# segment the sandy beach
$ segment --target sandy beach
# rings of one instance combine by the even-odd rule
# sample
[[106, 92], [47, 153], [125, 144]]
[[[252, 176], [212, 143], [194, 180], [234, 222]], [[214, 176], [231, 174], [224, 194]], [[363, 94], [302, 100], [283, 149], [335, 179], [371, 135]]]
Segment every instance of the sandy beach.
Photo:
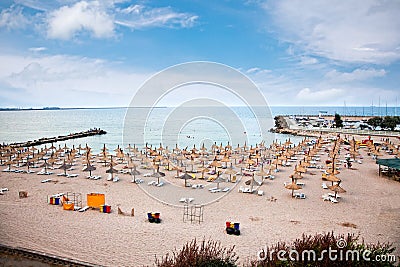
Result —
[[[0, 188], [9, 188], [0, 198], [0, 229], [1, 243], [11, 246], [27, 248], [106, 266], [132, 266], [153, 265], [156, 257], [161, 257], [195, 238], [199, 239], [208, 238], [219, 241], [226, 247], [234, 246], [242, 264], [257, 257], [257, 252], [266, 245], [281, 241], [291, 241], [300, 237], [303, 233], [312, 234], [332, 231], [337, 234], [357, 233], [367, 242], [393, 242], [396, 247], [400, 248], [400, 193], [400, 183], [383, 176], [378, 176], [378, 166], [372, 156], [367, 155], [368, 148], [359, 148], [362, 163], [354, 162], [350, 169], [340, 165], [340, 174], [336, 175], [342, 180], [341, 185], [347, 192], [342, 194], [338, 204], [322, 200], [321, 196], [331, 191], [321, 188], [321, 168], [308, 168], [301, 181], [306, 185], [298, 191], [307, 195], [305, 199], [291, 198], [291, 191], [284, 187], [284, 182], [289, 182], [295, 166], [304, 156], [297, 155], [298, 160], [292, 162], [291, 166], [279, 167], [279, 172], [274, 173], [275, 179], [268, 179], [257, 189], [263, 191], [265, 195], [239, 193], [238, 189], [251, 177], [242, 176], [237, 183], [221, 183], [221, 188], [230, 187], [230, 193], [210, 193], [208, 189], [217, 184], [197, 179], [189, 182], [204, 185], [204, 189], [183, 188], [184, 180], [174, 178], [176, 171], [166, 171], [167, 176], [159, 179], [165, 183], [162, 187], [149, 186], [147, 182], [157, 179], [142, 176], [149, 171], [138, 168], [141, 173], [136, 178], [145, 180], [142, 184], [131, 183], [132, 177], [127, 174], [118, 174], [120, 182], [107, 181], [105, 164], [95, 163], [97, 170], [93, 171], [93, 175], [102, 175], [100, 180], [86, 179], [88, 173], [82, 171], [82, 157], [76, 159], [75, 169], [66, 172], [80, 174], [76, 177], [71, 178], [55, 175], [64, 171], [60, 169], [50, 170], [55, 173], [47, 176], [34, 174], [0, 172]], [[62, 192], [76, 192], [82, 194], [83, 207], [86, 203], [86, 194], [94, 192], [104, 193], [107, 204], [111, 205], [112, 212], [108, 214], [93, 210], [82, 212], [64, 210], [61, 206], [47, 204], [47, 197]], [[194, 195], [194, 203], [201, 203], [208, 199], [219, 199], [204, 206], [204, 221], [200, 223], [183, 222], [183, 207], [180, 198]], [[240, 222], [241, 236], [227, 235], [225, 228], [225, 221]], [[148, 223], [147, 212], [161, 212], [161, 224]], [[318, 155], [320, 159], [317, 164], [325, 169], [325, 161], [329, 156], [322, 148]], [[150, 195], [163, 196], [169, 204], [164, 204]], [[343, 160], [346, 146], [342, 145], [338, 160]], [[28, 191], [28, 198], [19, 198], [18, 191]], [[354, 224], [355, 228], [342, 226], [343, 222]], [[382, 152], [382, 158], [393, 158], [393, 156]], [[126, 215], [117, 214], [118, 206]], [[49, 182], [41, 183], [43, 179], [53, 179]], [[115, 168], [120, 169], [126, 164], [119, 164]], [[134, 207], [134, 217], [130, 216]], [[173, 187], [179, 189], [167, 191]], [[277, 200], [271, 202], [271, 196]], [[395, 255], [400, 256], [399, 249]], [[398, 139], [391, 142], [399, 143]]]

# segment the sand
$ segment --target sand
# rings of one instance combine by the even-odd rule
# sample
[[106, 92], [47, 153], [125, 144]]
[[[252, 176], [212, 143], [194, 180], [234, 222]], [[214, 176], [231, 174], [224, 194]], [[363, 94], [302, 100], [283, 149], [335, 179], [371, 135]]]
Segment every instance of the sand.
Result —
[[[98, 169], [92, 173], [104, 176], [99, 180], [92, 180], [84, 178], [88, 174], [81, 171], [81, 165], [71, 172], [80, 174], [76, 178], [0, 172], [0, 187], [6, 187], [10, 190], [0, 196], [0, 229], [1, 243], [12, 246], [28, 248], [105, 266], [132, 266], [153, 265], [156, 256], [161, 257], [195, 238], [199, 239], [208, 238], [219, 241], [225, 246], [235, 246], [241, 262], [256, 258], [258, 251], [266, 245], [279, 241], [290, 241], [300, 237], [303, 233], [312, 234], [333, 231], [337, 234], [344, 233], [359, 233], [366, 242], [394, 242], [395, 247], [400, 247], [400, 183], [378, 175], [378, 167], [365, 149], [359, 149], [364, 163], [354, 163], [352, 169], [341, 168], [341, 173], [337, 175], [342, 181], [341, 186], [348, 192], [341, 194], [341, 201], [336, 204], [321, 199], [321, 195], [328, 192], [321, 187], [321, 170], [309, 168], [302, 181], [306, 184], [300, 192], [306, 193], [306, 199], [293, 199], [289, 190], [285, 189], [283, 183], [291, 180], [287, 177], [293, 173], [293, 167], [280, 167], [281, 171], [275, 174], [275, 180], [269, 180], [259, 188], [265, 192], [264, 196], [239, 193], [237, 189], [248, 179], [243, 178], [238, 185], [222, 198], [204, 207], [204, 222], [200, 223], [183, 222], [183, 208], [161, 203], [147, 194], [142, 188], [160, 192], [167, 191], [168, 187], [183, 185], [183, 180], [173, 178], [177, 171], [170, 172], [170, 177], [160, 179], [167, 183], [164, 187], [150, 187], [146, 184], [151, 178], [138, 177], [146, 181], [143, 185], [132, 184], [130, 175], [119, 175], [121, 181], [114, 183], [106, 180], [105, 168], [96, 163]], [[84, 206], [86, 202], [86, 194], [93, 192], [105, 192], [107, 204], [112, 205], [112, 213], [106, 214], [93, 209], [85, 212], [64, 211], [61, 206], [48, 205], [47, 196], [66, 191], [82, 193]], [[240, 222], [241, 236], [227, 235], [225, 231], [225, 221]], [[162, 223], [156, 224], [147, 222], [147, 212], [156, 211], [161, 213]], [[197, 190], [196, 194], [212, 194], [206, 189], [216, 185], [197, 180], [194, 182], [205, 184], [205, 189], [185, 189], [188, 195]], [[184, 195], [177, 191], [176, 195], [169, 195], [168, 201], [175, 205], [180, 205], [178, 199]], [[17, 193], [22, 190], [28, 191], [28, 197], [20, 199]], [[356, 228], [341, 226], [345, 222], [355, 224]], [[117, 206], [129, 216], [118, 215]], [[321, 156], [321, 166], [327, 157], [326, 153]], [[131, 218], [130, 213], [133, 207], [136, 215]], [[40, 183], [49, 177], [53, 182]], [[234, 185], [229, 183], [223, 183], [221, 187]], [[277, 199], [271, 203], [271, 196]], [[54, 170], [56, 174], [63, 170]], [[145, 170], [138, 169], [144, 174]], [[398, 249], [396, 255], [400, 254]]]

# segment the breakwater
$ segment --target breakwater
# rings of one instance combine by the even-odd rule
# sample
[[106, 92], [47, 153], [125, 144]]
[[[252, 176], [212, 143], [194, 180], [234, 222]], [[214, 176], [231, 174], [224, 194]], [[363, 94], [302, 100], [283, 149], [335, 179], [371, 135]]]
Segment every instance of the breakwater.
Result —
[[64, 141], [72, 139], [82, 138], [90, 136], [101, 135], [106, 134], [107, 132], [101, 129], [95, 128], [96, 129], [91, 129], [89, 130], [76, 133], [71, 133], [67, 135], [63, 135], [55, 137], [44, 137], [37, 140], [23, 142], [7, 144], [0, 145], [0, 147], [9, 146], [17, 148], [20, 147], [28, 147], [40, 145], [50, 143], [54, 143], [62, 141]]

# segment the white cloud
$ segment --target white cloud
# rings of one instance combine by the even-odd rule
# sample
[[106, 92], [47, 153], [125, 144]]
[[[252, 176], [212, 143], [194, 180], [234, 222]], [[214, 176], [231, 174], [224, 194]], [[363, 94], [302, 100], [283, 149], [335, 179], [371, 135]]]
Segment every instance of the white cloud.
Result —
[[73, 56], [61, 55], [51, 56], [43, 55], [29, 56], [0, 54], [0, 60], [3, 64], [0, 65], [0, 85], [11, 92], [15, 90], [23, 91], [23, 94], [8, 94], [8, 103], [14, 103], [15, 106], [23, 105], [29, 107], [29, 105], [38, 107], [47, 106], [52, 106], [73, 107], [80, 106], [93, 107], [116, 106], [127, 106], [134, 93], [151, 73], [133, 71], [122, 69], [118, 64], [94, 58], [88, 58]]
[[45, 47], [33, 47], [29, 48], [29, 51], [34, 52], [40, 52], [45, 51], [48, 49]]
[[277, 33], [278, 37], [305, 51], [305, 52], [335, 60], [346, 62], [390, 63], [400, 59], [400, 18], [399, 14], [400, 6], [400, 1], [360, 0], [349, 1], [333, 0], [283, 0], [279, 1], [269, 1], [265, 3], [264, 7], [272, 16], [274, 23], [277, 27]]
[[151, 7], [140, 4], [133, 5], [123, 8], [119, 7], [121, 2], [122, 3], [127, 1], [109, 0], [100, 1], [98, 0], [79, 0], [43, 2], [38, 0], [16, 0], [17, 8], [12, 7], [6, 10], [2, 11], [0, 19], [0, 26], [11, 28], [20, 27], [27, 24], [26, 20], [22, 11], [22, 6], [36, 11], [37, 16], [32, 16], [32, 24], [37, 30], [45, 29], [48, 38], [55, 39], [68, 40], [72, 38], [76, 38], [80, 35], [88, 33], [91, 37], [98, 38], [107, 38], [114, 37], [117, 30], [115, 24], [133, 29], [139, 29], [156, 27], [177, 28], [186, 28], [193, 27], [196, 23], [198, 19], [197, 15], [183, 12], [179, 12], [170, 7]]
[[343, 82], [360, 81], [364, 81], [372, 78], [383, 77], [386, 75], [386, 71], [383, 69], [373, 69], [375, 68], [362, 69], [358, 68], [360, 69], [356, 69], [351, 72], [340, 72], [336, 70], [329, 71], [325, 76], [327, 78], [336, 82]]
[[151, 27], [181, 27], [185, 28], [192, 27], [195, 23], [198, 18], [198, 16], [192, 14], [173, 11], [170, 7], [150, 8], [140, 5], [133, 5], [123, 9], [118, 9], [119, 13], [116, 15], [116, 19], [115, 23], [124, 26], [131, 28], [136, 29]]
[[316, 58], [307, 56], [302, 56], [300, 59], [301, 62], [299, 62], [303, 65], [308, 65], [317, 64], [318, 62], [318, 60]]
[[19, 7], [11, 6], [10, 8], [2, 10], [0, 14], [0, 28], [4, 27], [8, 30], [22, 29], [26, 27], [29, 21], [28, 20], [23, 14], [22, 11], [23, 11], [21, 7]]
[[94, 38], [106, 38], [114, 36], [114, 28], [113, 19], [106, 11], [104, 7], [97, 1], [85, 2], [87, 1], [80, 1], [71, 6], [64, 6], [49, 13], [47, 19], [48, 25], [47, 34], [49, 38], [60, 39], [66, 40], [71, 38], [83, 31], [87, 31], [91, 33]]
[[[252, 67], [254, 68], [250, 68], [246, 70], [245, 69], [245, 73], [249, 75], [255, 75], [257, 76], [270, 73], [271, 71], [272, 70], [257, 68], [259, 67]], [[240, 68], [239, 71], [242, 71]]]
[[334, 100], [338, 98], [342, 98], [346, 92], [342, 89], [340, 89], [334, 88], [316, 91], [313, 91], [309, 88], [304, 88], [298, 92], [296, 96], [296, 98], [304, 103], [311, 103], [315, 104], [316, 103], [320, 104], [332, 102], [332, 100]]

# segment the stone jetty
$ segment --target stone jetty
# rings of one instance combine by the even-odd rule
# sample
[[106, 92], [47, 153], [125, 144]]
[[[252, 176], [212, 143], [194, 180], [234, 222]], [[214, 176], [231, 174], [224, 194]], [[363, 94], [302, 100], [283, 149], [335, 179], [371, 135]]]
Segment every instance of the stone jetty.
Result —
[[54, 143], [67, 140], [80, 138], [89, 137], [87, 136], [102, 135], [107, 133], [107, 132], [101, 129], [95, 128], [96, 129], [91, 129], [89, 130], [76, 133], [71, 133], [67, 135], [62, 135], [55, 137], [46, 137], [31, 141], [16, 143], [6, 144], [0, 145], [0, 147], [8, 146], [17, 148], [20, 147], [28, 147], [40, 145], [50, 143]]

